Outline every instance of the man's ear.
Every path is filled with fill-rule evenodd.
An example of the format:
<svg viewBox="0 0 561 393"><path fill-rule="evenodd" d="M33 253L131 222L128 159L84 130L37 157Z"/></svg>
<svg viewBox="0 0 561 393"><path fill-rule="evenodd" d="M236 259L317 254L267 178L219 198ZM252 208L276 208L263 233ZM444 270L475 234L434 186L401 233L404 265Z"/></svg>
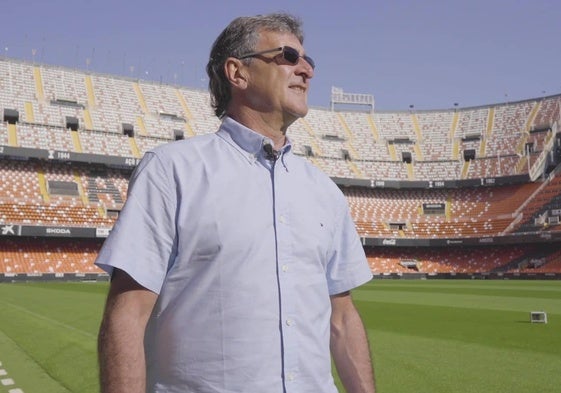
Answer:
<svg viewBox="0 0 561 393"><path fill-rule="evenodd" d="M233 87L242 88L246 88L248 79L247 68L241 60L231 57L226 60L224 66L225 76Z"/></svg>

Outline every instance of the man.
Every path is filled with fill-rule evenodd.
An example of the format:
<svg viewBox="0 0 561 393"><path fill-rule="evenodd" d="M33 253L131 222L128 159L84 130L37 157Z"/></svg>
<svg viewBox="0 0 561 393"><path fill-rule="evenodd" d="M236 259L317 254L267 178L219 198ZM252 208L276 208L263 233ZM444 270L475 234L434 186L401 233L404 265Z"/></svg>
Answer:
<svg viewBox="0 0 561 393"><path fill-rule="evenodd" d="M234 19L213 44L207 69L215 113L224 120L218 132L161 146L146 154L130 180L128 199L113 230L95 262L113 275L99 337L100 372L102 392L167 392L334 393L330 353L348 392L374 392L374 381L366 334L348 291L372 278L343 194L327 176L294 154L286 133L288 126L307 113L307 94L314 71L314 61L304 53L300 22L285 13Z"/></svg>

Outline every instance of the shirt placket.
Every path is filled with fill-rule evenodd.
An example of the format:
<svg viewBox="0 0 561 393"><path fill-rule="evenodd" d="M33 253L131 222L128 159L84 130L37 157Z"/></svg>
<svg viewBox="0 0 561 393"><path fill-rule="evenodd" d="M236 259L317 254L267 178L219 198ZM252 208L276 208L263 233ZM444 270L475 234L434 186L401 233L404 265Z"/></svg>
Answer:
<svg viewBox="0 0 561 393"><path fill-rule="evenodd" d="M275 197L275 215L277 243L277 268L280 293L280 319L283 348L283 362L284 368L283 373L286 392L291 392L298 379L298 325L299 321L296 312L296 301L294 288L295 272L292 250L293 241L291 227L290 200L292 193L290 189L289 174L280 158L274 167Z"/></svg>

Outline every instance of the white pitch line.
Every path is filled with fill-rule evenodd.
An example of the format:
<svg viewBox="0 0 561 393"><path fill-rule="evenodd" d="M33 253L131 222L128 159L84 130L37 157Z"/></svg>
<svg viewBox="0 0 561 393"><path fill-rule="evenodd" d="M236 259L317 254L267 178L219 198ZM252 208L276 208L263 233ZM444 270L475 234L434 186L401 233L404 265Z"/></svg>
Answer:
<svg viewBox="0 0 561 393"><path fill-rule="evenodd" d="M3 386L10 386L15 385L15 381L11 378L1 378L0 380L0 384ZM8 371L3 368L2 367L2 363L0 360L0 377L7 377L8 375ZM17 388L12 388L8 390L8 393L23 393L25 392L21 389Z"/></svg>
<svg viewBox="0 0 561 393"><path fill-rule="evenodd" d="M57 325L66 329L74 331L83 335L89 338L97 338L97 335L84 331L72 326L50 318L46 317L45 316L31 311L25 308L8 303L0 301L5 305L33 316L34 317L48 322Z"/></svg>

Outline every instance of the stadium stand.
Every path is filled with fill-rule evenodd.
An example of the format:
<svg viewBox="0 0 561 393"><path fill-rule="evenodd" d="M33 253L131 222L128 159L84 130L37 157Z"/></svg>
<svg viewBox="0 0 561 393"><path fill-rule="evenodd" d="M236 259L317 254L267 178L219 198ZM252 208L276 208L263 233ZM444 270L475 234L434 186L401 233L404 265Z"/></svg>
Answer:
<svg viewBox="0 0 561 393"><path fill-rule="evenodd" d="M427 248L401 249L397 248L367 249L367 255L373 272L381 274L390 272L403 273L420 272L430 274L446 273L459 274L484 273L491 272L514 261L523 260L525 256L534 252L534 246L517 246L489 247L455 247L450 249L444 248Z"/></svg>
<svg viewBox="0 0 561 393"><path fill-rule="evenodd" d="M343 189L375 274L482 274L495 272L515 274L561 274L561 256L558 251L561 240L561 176L560 95L513 102L443 110L369 111L311 108L307 116L294 123L289 131L295 152L326 172ZM126 198L129 175L145 152L161 144L214 131L220 125L211 108L207 91L153 82L0 58L0 274L83 273L100 272L91 264L104 238L112 227Z"/></svg>
<svg viewBox="0 0 561 393"><path fill-rule="evenodd" d="M95 273L99 271L93 264L102 243L98 240L90 240L78 239L71 242L59 239L36 238L31 242L26 239L11 237L0 242L0 262L2 262L2 272L12 275L17 274L31 274L52 273L57 274L72 273L76 274L85 273Z"/></svg>

